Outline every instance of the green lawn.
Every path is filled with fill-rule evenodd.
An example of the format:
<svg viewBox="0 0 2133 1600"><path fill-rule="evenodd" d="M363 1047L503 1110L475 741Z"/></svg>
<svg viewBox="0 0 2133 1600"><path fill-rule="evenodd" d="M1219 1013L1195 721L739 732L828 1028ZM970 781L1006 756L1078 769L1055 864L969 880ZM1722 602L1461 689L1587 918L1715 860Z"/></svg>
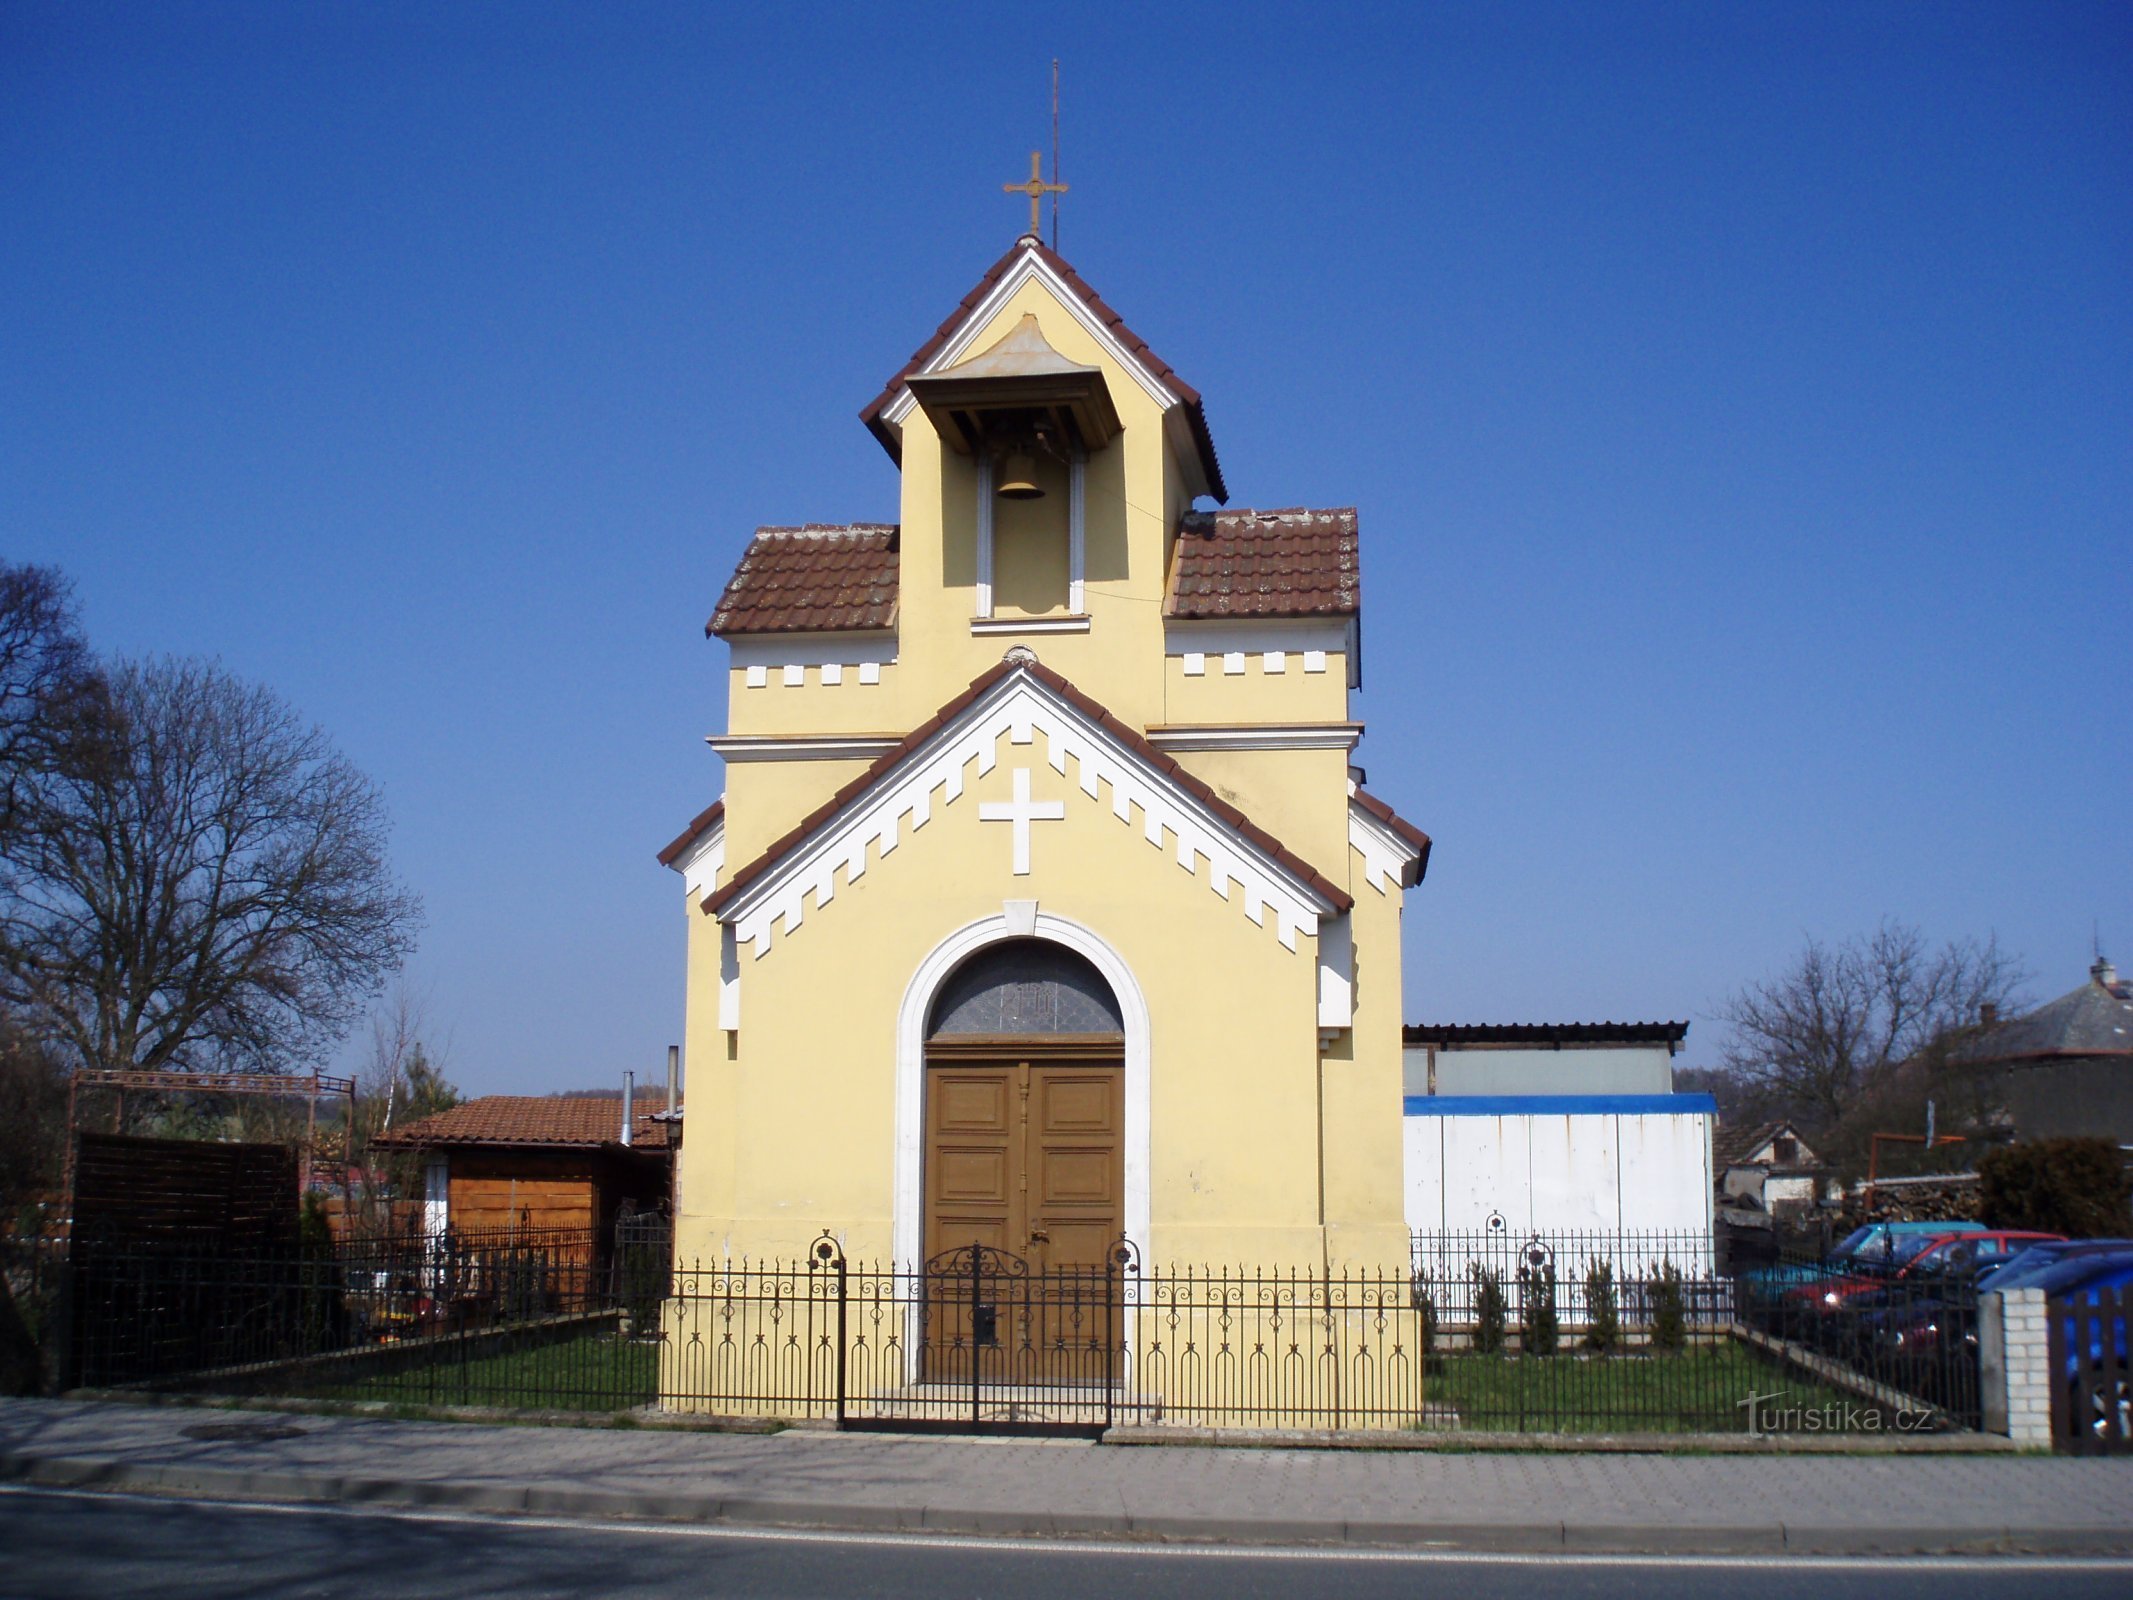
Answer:
<svg viewBox="0 0 2133 1600"><path fill-rule="evenodd" d="M1870 1409L1830 1388L1770 1363L1739 1344L1727 1342L1668 1355L1635 1353L1597 1357L1569 1354L1532 1358L1452 1352L1431 1361L1424 1385L1428 1406L1456 1410L1460 1425L1468 1429L1579 1433L1748 1431L1748 1416L1742 1402L1752 1395L1766 1397L1758 1410L1763 1431L1836 1432L1873 1428L1863 1417Z"/></svg>
<svg viewBox="0 0 2133 1600"><path fill-rule="evenodd" d="M601 1411L641 1407L656 1399L659 1347L599 1333L463 1360L454 1351L441 1351L439 1359L334 1385L317 1397L340 1400L395 1401L414 1405L473 1406L538 1410Z"/></svg>

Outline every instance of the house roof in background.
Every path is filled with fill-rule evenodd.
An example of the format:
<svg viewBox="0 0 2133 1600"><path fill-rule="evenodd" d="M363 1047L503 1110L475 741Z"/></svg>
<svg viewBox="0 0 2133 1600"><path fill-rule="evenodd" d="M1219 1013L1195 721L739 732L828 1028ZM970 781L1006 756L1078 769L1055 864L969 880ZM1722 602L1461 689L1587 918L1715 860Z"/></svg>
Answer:
<svg viewBox="0 0 2133 1600"><path fill-rule="evenodd" d="M899 527L885 524L819 525L758 527L706 625L706 634L724 637L793 632L882 631L894 626L898 593Z"/></svg>
<svg viewBox="0 0 2133 1600"><path fill-rule="evenodd" d="M1559 1047L1563 1045L1680 1045L1689 1029L1689 1022L1605 1022L1589 1023L1463 1024L1407 1024L1403 1029L1403 1042L1410 1045L1423 1044L1448 1045L1517 1044Z"/></svg>
<svg viewBox="0 0 2133 1600"><path fill-rule="evenodd" d="M622 1098L618 1095L483 1096L408 1124L372 1141L377 1148L416 1149L487 1146L586 1148L620 1144ZM664 1093L640 1094L634 1107L633 1148L664 1153L668 1144L668 1125L651 1120L653 1111L664 1109Z"/></svg>
<svg viewBox="0 0 2133 1600"><path fill-rule="evenodd" d="M2020 1017L1979 1027L1953 1051L1954 1059L1968 1065L2098 1056L2133 1056L2133 985L2120 981L2109 963L2099 960L2091 970L2090 981Z"/></svg>
<svg viewBox="0 0 2133 1600"><path fill-rule="evenodd" d="M1790 1136L1798 1142L1801 1159L1777 1164L1789 1168L1819 1167L1820 1160L1799 1136L1795 1127L1787 1121L1768 1121L1751 1124L1720 1124L1713 1137L1714 1165L1723 1172L1726 1167L1749 1164L1759 1152L1780 1136Z"/></svg>
<svg viewBox="0 0 2133 1600"><path fill-rule="evenodd" d="M1166 615L1182 619L1264 617L1355 616L1360 610L1358 514L1354 508L1300 509L1192 511L1181 517L1168 583Z"/></svg>

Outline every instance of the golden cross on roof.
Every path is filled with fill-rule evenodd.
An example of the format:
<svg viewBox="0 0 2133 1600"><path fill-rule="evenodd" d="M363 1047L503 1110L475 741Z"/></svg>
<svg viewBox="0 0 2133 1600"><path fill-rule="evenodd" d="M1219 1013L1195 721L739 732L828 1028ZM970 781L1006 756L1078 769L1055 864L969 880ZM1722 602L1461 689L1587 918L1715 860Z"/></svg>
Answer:
<svg viewBox="0 0 2133 1600"><path fill-rule="evenodd" d="M1065 194L1069 186L1062 183L1045 183L1041 176L1041 153L1033 150L1030 159L1030 177L1026 182L1003 184L1003 192L1027 194L1031 210L1028 234L1041 238L1040 208L1043 194Z"/></svg>

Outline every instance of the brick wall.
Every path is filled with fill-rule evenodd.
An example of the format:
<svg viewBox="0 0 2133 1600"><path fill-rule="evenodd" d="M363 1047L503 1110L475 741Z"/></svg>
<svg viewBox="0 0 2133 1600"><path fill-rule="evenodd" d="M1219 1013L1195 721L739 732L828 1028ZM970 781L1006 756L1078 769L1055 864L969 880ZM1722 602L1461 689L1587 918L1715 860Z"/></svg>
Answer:
<svg viewBox="0 0 2133 1600"><path fill-rule="evenodd" d="M2026 1289L1983 1296L1980 1307L1980 1373L1985 1430L2006 1435L2020 1445L2048 1449L2052 1443L2052 1379L2045 1295L2042 1289Z"/></svg>

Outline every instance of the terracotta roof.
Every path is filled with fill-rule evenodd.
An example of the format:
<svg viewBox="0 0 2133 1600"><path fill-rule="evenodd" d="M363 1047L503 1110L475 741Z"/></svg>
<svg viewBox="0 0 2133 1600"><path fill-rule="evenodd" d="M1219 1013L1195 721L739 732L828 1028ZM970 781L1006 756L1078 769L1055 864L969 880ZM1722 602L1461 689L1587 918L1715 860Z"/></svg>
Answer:
<svg viewBox="0 0 2133 1600"><path fill-rule="evenodd" d="M1789 1122L1774 1121L1755 1124L1721 1125L1713 1133L1713 1165L1721 1172L1728 1167L1747 1164L1756 1152L1781 1135L1790 1135L1799 1145L1799 1153L1804 1159L1788 1163L1773 1163L1789 1169L1819 1166L1819 1161L1798 1137L1797 1130Z"/></svg>
<svg viewBox="0 0 2133 1600"><path fill-rule="evenodd" d="M1402 1029L1405 1044L1669 1044L1680 1044L1690 1027L1688 1022L1605 1022L1591 1023L1535 1024L1408 1024Z"/></svg>
<svg viewBox="0 0 2133 1600"><path fill-rule="evenodd" d="M1169 578L1166 615L1181 618L1352 616L1360 609L1357 512L1352 507L1321 510L1298 508L1186 513L1181 520Z"/></svg>
<svg viewBox="0 0 2133 1600"><path fill-rule="evenodd" d="M882 417L908 378L925 365L953 336L1025 252L1033 252L1057 275L1132 356L1178 398L1183 405L1213 499L1227 501L1227 492L1199 392L1187 383L1112 310L1064 259L1026 235L991 267L942 324L887 383L879 395L860 412L860 417L893 457L900 461L900 447L895 434Z"/></svg>
<svg viewBox="0 0 2133 1600"><path fill-rule="evenodd" d="M704 832L723 819L724 803L722 797L696 816L676 838L659 852L657 860L661 866L672 866L675 860Z"/></svg>
<svg viewBox="0 0 2133 1600"><path fill-rule="evenodd" d="M703 900L702 909L714 915L721 910L1009 674L1023 671L1053 690L1253 844L1342 913L1352 908L1353 898L1178 763L1058 673L1038 662L1001 662L983 674L888 751Z"/></svg>
<svg viewBox="0 0 2133 1600"><path fill-rule="evenodd" d="M798 527L761 527L755 533L706 626L706 634L725 636L799 631L862 631L887 629L894 624L897 598L899 528L883 524L809 525Z"/></svg>
<svg viewBox="0 0 2133 1600"><path fill-rule="evenodd" d="M1386 803L1357 784L1351 787L1351 798L1373 817L1390 828L1419 852L1414 879L1419 883L1426 874L1432 843L1428 835L1401 817Z"/></svg>
<svg viewBox="0 0 2133 1600"><path fill-rule="evenodd" d="M410 1123L372 1141L375 1146L389 1148L425 1148L478 1145L493 1146L596 1147L620 1142L621 1098L617 1096L484 1096ZM633 1147L665 1151L668 1125L651 1120L651 1113L664 1109L664 1092L638 1096L633 1109Z"/></svg>

